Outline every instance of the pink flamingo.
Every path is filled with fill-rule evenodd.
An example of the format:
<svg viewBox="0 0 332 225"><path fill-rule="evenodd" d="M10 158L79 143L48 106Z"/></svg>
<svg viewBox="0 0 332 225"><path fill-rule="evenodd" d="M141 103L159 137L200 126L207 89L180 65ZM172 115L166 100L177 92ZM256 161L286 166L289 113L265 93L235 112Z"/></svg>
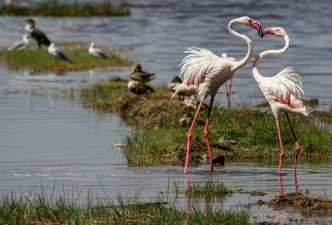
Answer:
<svg viewBox="0 0 332 225"><path fill-rule="evenodd" d="M228 105L228 109L232 108L231 107L231 102L232 86L232 77L228 80L230 81L226 83L226 93ZM233 57L229 57L228 58L227 53L222 53L221 57L229 60L234 62L237 60Z"/></svg>
<svg viewBox="0 0 332 225"><path fill-rule="evenodd" d="M253 52L253 46L251 41L248 37L233 30L232 25L236 23L245 25L257 30L260 36L261 35L262 29L260 23L247 16L242 17L231 20L228 25L228 29L231 34L244 40L248 46L248 50L246 55L242 60L234 62L220 57L216 55L207 49L197 48L196 47L190 48L184 53L190 53L182 60L181 75L184 74L184 80L173 94L174 97L179 91L186 90L190 87L195 87L200 97L200 102L190 128L187 134L187 146L186 159L184 169L184 173L186 173L188 164L191 138L193 129L199 112L204 100L209 96L211 97L206 121L204 129L204 135L205 137L210 161L211 171L213 170L212 160L208 136L208 129L211 113L213 102L219 88L223 84L232 77L235 71L249 63L251 57Z"/></svg>
<svg viewBox="0 0 332 225"><path fill-rule="evenodd" d="M307 116L309 114L299 95L303 94L301 78L299 75L293 72L292 68L286 68L273 77L263 77L258 71L259 62L268 55L285 53L289 46L289 38L285 30L280 27L274 27L272 28L266 28L263 33L262 37L267 34L279 37L283 37L285 41L285 46L278 50L268 50L261 53L254 60L252 69L253 75L266 99L269 103L276 120L280 149L280 158L278 172L279 177L280 175L282 167L282 162L285 155L279 120L279 114L284 111L290 128L295 141L296 155L294 162L294 174L296 174L296 168L298 157L300 150L300 146L289 118L288 112L293 112L302 114Z"/></svg>

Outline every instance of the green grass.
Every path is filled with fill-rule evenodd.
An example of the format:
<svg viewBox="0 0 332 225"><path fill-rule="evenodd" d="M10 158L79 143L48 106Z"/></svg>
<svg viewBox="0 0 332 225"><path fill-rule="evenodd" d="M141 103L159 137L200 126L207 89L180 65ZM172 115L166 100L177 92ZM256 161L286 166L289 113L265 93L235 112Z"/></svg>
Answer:
<svg viewBox="0 0 332 225"><path fill-rule="evenodd" d="M17 70L28 69L32 74L43 71L54 71L58 73L69 71L78 71L91 69L96 68L108 67L115 66L127 66L133 63L130 60L123 58L117 51L105 49L105 53L111 56L109 59L102 59L94 57L88 53L88 46L86 43L78 42L73 42L67 43L65 42L58 45L62 50L74 63L70 63L63 61L55 59L53 56L49 54L46 48L41 49L33 48L25 49L18 51L0 51L0 58L9 68Z"/></svg>
<svg viewBox="0 0 332 225"><path fill-rule="evenodd" d="M43 3L34 4L30 6L12 5L0 5L0 15L23 16L46 16L61 17L65 16L70 17L77 17L100 16L126 16L130 15L130 11L128 5L123 3L118 6L114 6L113 1L105 1L99 4L91 3L79 3L77 2L69 4L70 3L64 4L58 1L52 0L54 1L47 1Z"/></svg>
<svg viewBox="0 0 332 225"><path fill-rule="evenodd" d="M126 90L124 81L118 88L111 85L116 85L112 80L83 90L82 101L85 106L89 105L108 112L115 112L121 115L129 125L135 127L124 141L127 146L125 152L129 165L136 166L177 165L183 162L180 153L185 151L187 127L181 127L178 119L187 113L194 114L194 110L186 108L181 102L175 99L170 99L170 94L165 87L155 87L156 91L153 95L138 97ZM227 160L234 159L279 159L279 145L274 115L269 112L251 108L240 108L227 110L214 107L210 124L210 131L209 136L212 148L213 156L226 155ZM301 146L300 157L315 159L332 157L332 131L317 126L313 119L294 115L290 117ZM286 158L294 158L295 154L294 141L285 117L281 117L280 121L286 150ZM199 139L199 145L205 151L205 146L203 132L207 109L202 109L193 133L193 140ZM234 140L236 144L225 143L219 140ZM86 93L94 93L90 95Z"/></svg>
<svg viewBox="0 0 332 225"><path fill-rule="evenodd" d="M104 200L98 199L94 201L90 194L84 200L79 192L71 191L60 194L55 194L55 192L48 196L43 191L40 193L31 193L25 196L20 194L12 193L8 195L3 193L0 197L0 224L78 224L82 225L87 224L117 224L121 225L148 224L154 225L193 224L219 224L217 225L226 224L238 225L249 224L250 215L245 211L240 211L216 209L207 212L203 212L194 208L190 213L184 210L180 209L169 203L159 200L148 202L141 202L136 197L133 199L124 199L119 196L117 205L108 200Z"/></svg>

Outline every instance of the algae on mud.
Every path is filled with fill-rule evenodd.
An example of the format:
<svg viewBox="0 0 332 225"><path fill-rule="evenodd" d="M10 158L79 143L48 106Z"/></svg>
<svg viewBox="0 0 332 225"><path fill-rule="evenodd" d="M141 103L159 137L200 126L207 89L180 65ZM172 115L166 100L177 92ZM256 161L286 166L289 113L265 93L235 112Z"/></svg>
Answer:
<svg viewBox="0 0 332 225"><path fill-rule="evenodd" d="M127 66L133 63L129 60L124 58L120 55L118 51L114 50L106 49L102 49L111 56L109 59L100 59L93 56L88 53L88 44L83 42L60 42L56 44L74 63L70 63L56 59L51 55L49 54L46 48L42 49L38 49L34 46L30 48L17 51L8 51L4 50L0 52L0 60L4 62L8 67L12 69L19 70L26 69L32 74L44 71L53 71L57 73L62 73L68 71L78 71L91 69L95 68L99 68L115 66Z"/></svg>
<svg viewBox="0 0 332 225"><path fill-rule="evenodd" d="M186 114L194 114L194 110L187 107L179 100L170 98L171 94L165 86L155 87L156 93L149 95L137 96L129 92L126 88L126 81L107 81L94 85L81 91L81 97L83 105L110 112L115 112L122 116L129 126L135 127L124 141L127 146L125 152L129 165L134 166L179 165L183 165L184 155L186 144L186 135L188 127L179 125L179 118ZM213 107L209 134L213 157L225 156L226 160L239 159L256 159L263 158L272 160L278 158L280 152L274 116L268 111L264 111L253 108L238 108L229 110ZM301 147L300 159L304 157L316 158L321 157L332 157L332 138L331 131L320 128L310 118L306 118L296 115L290 115L295 131L298 131L298 137ZM199 115L197 123L194 130L191 157L195 155L195 151L200 152L195 159L188 161L194 165L206 164L206 146L203 135L204 123L208 111L203 109ZM286 158L295 158L294 140L285 118L280 118L286 152Z"/></svg>

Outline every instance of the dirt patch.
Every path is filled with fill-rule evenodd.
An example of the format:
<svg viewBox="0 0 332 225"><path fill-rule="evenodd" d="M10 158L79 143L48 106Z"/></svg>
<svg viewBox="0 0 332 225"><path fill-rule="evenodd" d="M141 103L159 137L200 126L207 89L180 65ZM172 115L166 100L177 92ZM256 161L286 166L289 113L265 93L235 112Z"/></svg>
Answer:
<svg viewBox="0 0 332 225"><path fill-rule="evenodd" d="M283 209L288 207L292 207L293 209L298 210L302 213L309 216L332 216L332 200L325 196L321 196L308 194L305 194L301 192L292 192L294 193L289 193L282 195L277 195L269 202L265 203L270 207L278 210Z"/></svg>
<svg viewBox="0 0 332 225"><path fill-rule="evenodd" d="M201 141L198 137L193 137L191 141L189 157L189 166L197 166L207 164L209 163L207 148L205 141ZM237 154L236 152L225 145L224 145L217 143L210 143L210 146L213 159L213 165L216 166L224 166L224 162L226 157L230 158L234 158ZM177 154L179 165L184 165L185 161L187 145L186 141L180 145L178 149Z"/></svg>

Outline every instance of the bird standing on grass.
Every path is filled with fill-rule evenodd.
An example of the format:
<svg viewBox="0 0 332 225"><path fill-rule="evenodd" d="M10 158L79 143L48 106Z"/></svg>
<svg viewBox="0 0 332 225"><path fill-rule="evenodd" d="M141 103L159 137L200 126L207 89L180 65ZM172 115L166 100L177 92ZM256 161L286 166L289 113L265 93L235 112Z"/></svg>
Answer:
<svg viewBox="0 0 332 225"><path fill-rule="evenodd" d="M104 53L103 53L101 49L97 48L94 42L90 43L90 48L89 46L88 52L92 55L98 58L108 59L109 57Z"/></svg>
<svg viewBox="0 0 332 225"><path fill-rule="evenodd" d="M73 63L73 61L71 60L53 43L51 43L48 49L49 54L53 55L55 58L61 60L66 61L70 63Z"/></svg>
<svg viewBox="0 0 332 225"><path fill-rule="evenodd" d="M33 19L30 19L26 20L27 24L26 23L25 30L30 34L32 38L36 40L38 45L38 48L41 48L42 45L49 46L50 46L51 42L47 37L42 31L35 27L35 21Z"/></svg>
<svg viewBox="0 0 332 225"><path fill-rule="evenodd" d="M29 46L31 37L29 34L25 34L21 37L23 38L20 40L15 41L7 50L10 51L17 50L21 50L27 48Z"/></svg>
<svg viewBox="0 0 332 225"><path fill-rule="evenodd" d="M149 94L154 92L154 89L148 85L140 81L132 80L131 79L128 83L128 89L133 93L137 95L145 94Z"/></svg>
<svg viewBox="0 0 332 225"><path fill-rule="evenodd" d="M301 94L303 94L301 78L299 75L293 72L292 68L288 68L284 69L274 76L270 77L263 77L258 71L259 62L268 55L279 54L286 52L289 46L289 38L285 30L280 27L273 27L271 28L266 28L261 36L268 35L273 35L279 37L283 37L285 41L285 45L283 48L276 50L268 50L260 53L254 60L252 69L253 75L266 99L269 103L276 120L280 149L280 158L278 170L278 175L281 175L282 164L285 153L282 138L279 120L279 116L281 112L285 113L290 128L295 141L296 155L294 162L294 174L296 174L296 168L298 157L300 150L300 146L289 118L288 112L293 112L302 114L306 116L308 115L307 110L301 99Z"/></svg>
<svg viewBox="0 0 332 225"><path fill-rule="evenodd" d="M146 83L156 78L154 73L150 73L143 71L141 65L136 63L135 63L130 73L130 79L133 80L140 81Z"/></svg>
<svg viewBox="0 0 332 225"><path fill-rule="evenodd" d="M232 27L236 23L245 25L258 31L261 36L262 28L259 22L247 16L242 17L231 20L228 25L228 29L231 34L242 39L247 43L248 49L246 56L242 60L234 62L220 57L213 53L208 49L196 48L197 47L190 48L184 53L190 53L182 60L181 75L184 74L184 80L182 83L172 96L174 96L181 91L190 87L196 87L200 100L195 116L187 134L187 146L186 159L184 167L184 173L186 173L189 159L190 145L192 133L198 114L205 99L210 95L210 103L207 117L204 129L204 136L205 136L210 163L211 171L213 170L212 158L210 148L208 136L208 130L213 102L213 101L218 91L219 87L232 77L236 70L248 64L253 52L253 46L251 41L248 37L233 30Z"/></svg>

